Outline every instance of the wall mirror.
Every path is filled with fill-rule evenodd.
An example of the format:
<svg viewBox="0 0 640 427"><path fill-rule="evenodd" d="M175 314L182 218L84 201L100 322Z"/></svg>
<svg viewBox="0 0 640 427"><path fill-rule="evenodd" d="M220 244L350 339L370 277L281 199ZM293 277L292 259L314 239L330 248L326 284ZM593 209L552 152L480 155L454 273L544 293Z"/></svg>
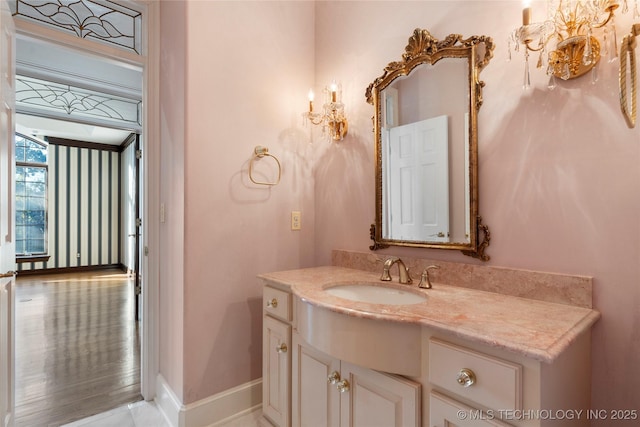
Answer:
<svg viewBox="0 0 640 427"><path fill-rule="evenodd" d="M478 212L478 112L483 100L482 95L483 82L479 80L479 73L489 62L493 54L494 45L492 39L486 36L474 36L464 39L461 35L451 34L443 40L436 40L426 29L416 29L410 37L401 61L391 62L384 68L384 72L366 90L367 101L375 107L374 121L376 172L376 206L375 223L371 225L372 251L389 245L462 250L467 255L486 261L490 258L484 252L490 241L489 228L483 224Z"/></svg>

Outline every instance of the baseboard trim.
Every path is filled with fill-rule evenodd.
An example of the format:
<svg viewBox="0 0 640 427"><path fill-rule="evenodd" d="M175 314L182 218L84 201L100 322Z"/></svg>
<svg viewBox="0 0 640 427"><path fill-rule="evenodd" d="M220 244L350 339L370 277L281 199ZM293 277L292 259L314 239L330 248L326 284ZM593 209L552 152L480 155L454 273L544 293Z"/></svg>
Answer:
<svg viewBox="0 0 640 427"><path fill-rule="evenodd" d="M116 264L94 265L87 266L65 267L33 269L26 269L22 270L20 266L18 268L18 275L22 276L31 275L57 274L68 273L89 272L115 269L123 272L127 272L127 267L120 263Z"/></svg>
<svg viewBox="0 0 640 427"><path fill-rule="evenodd" d="M180 414L183 407L180 401L169 385L161 374L158 374L156 381L156 393L155 400L156 404L167 420L172 427L180 427Z"/></svg>
<svg viewBox="0 0 640 427"><path fill-rule="evenodd" d="M230 389L193 403L182 405L176 395L163 377L158 375L157 384L156 403L158 407L173 427L215 427L256 410L262 406L262 379L255 380Z"/></svg>

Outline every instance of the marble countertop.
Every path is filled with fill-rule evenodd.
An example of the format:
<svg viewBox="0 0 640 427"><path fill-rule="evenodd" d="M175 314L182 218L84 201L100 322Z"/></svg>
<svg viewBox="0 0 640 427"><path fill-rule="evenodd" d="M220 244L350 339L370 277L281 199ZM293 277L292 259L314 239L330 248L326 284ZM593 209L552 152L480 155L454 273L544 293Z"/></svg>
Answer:
<svg viewBox="0 0 640 427"><path fill-rule="evenodd" d="M408 305L374 304L352 301L330 295L323 290L337 283L358 282L384 283L379 281L380 275L369 272L341 267L327 266L261 274L258 277L269 283L290 288L292 292L304 302L346 315L379 320L418 324L472 341L503 349L544 362L552 362L581 334L587 332L600 316L599 312L592 309L562 304L546 302L460 287L434 283L432 289L419 289L415 282L410 286L415 291L427 294L427 302ZM394 283L398 283L395 275Z"/></svg>

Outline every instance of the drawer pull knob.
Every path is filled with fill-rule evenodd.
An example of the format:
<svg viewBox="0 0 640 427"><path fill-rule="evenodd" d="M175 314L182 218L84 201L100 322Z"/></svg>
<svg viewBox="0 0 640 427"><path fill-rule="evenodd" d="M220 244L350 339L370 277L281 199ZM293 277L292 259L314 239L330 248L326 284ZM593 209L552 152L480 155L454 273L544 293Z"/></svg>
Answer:
<svg viewBox="0 0 640 427"><path fill-rule="evenodd" d="M340 375L337 371L333 371L328 377L327 379L329 384L335 384L340 381Z"/></svg>
<svg viewBox="0 0 640 427"><path fill-rule="evenodd" d="M339 382L338 382L336 388L337 386L337 390L341 393L344 393L349 391L349 383L347 380L343 380Z"/></svg>
<svg viewBox="0 0 640 427"><path fill-rule="evenodd" d="M284 343L283 343L279 345L281 346L276 347L277 354L278 353L286 353L288 349L287 345Z"/></svg>
<svg viewBox="0 0 640 427"><path fill-rule="evenodd" d="M277 308L278 304L278 302L276 298L273 298L273 299L267 302L267 307L273 308Z"/></svg>
<svg viewBox="0 0 640 427"><path fill-rule="evenodd" d="M469 387L473 385L476 381L476 377L473 371L469 369L465 368L464 368L459 371L459 372L457 376L457 383L464 387Z"/></svg>

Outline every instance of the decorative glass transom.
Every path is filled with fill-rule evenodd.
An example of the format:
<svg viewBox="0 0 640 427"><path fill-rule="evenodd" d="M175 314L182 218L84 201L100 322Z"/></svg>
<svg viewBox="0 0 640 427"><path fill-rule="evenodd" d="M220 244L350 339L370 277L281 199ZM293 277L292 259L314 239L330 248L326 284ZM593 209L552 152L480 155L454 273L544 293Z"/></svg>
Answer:
<svg viewBox="0 0 640 427"><path fill-rule="evenodd" d="M19 112L38 112L63 118L76 117L92 122L96 119L130 127L141 124L141 101L78 88L71 86L28 77L16 76L16 107Z"/></svg>
<svg viewBox="0 0 640 427"><path fill-rule="evenodd" d="M94 40L141 54L141 45L142 15L139 11L129 8L108 0L15 0L11 2L12 15L74 34L81 38Z"/></svg>

